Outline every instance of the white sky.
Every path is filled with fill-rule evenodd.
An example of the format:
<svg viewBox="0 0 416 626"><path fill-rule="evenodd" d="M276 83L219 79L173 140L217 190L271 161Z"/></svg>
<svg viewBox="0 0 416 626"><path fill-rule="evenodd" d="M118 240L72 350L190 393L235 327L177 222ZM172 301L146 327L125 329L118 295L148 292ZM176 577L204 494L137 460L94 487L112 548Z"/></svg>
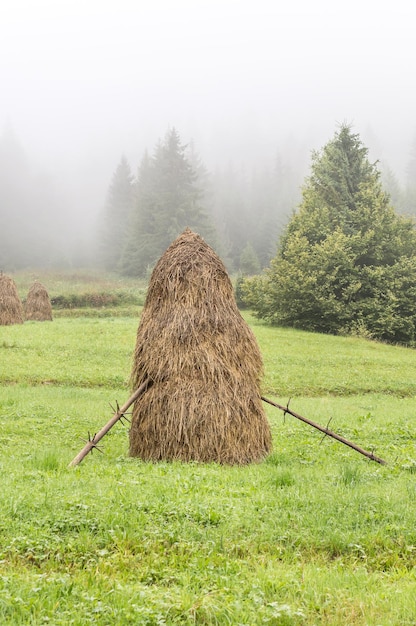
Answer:
<svg viewBox="0 0 416 626"><path fill-rule="evenodd" d="M416 134L416 5L408 0L292 0L283 2L279 0L0 0L0 129L9 121L26 150L48 168L58 172L60 168L71 171L81 187L90 175L97 176L97 189L105 190L123 152L135 169L146 147L150 149L174 125L185 143L193 138L203 160L212 168L231 159L258 157L272 158L287 137L294 136L310 150L321 147L333 135L339 122L348 121L362 137L371 132L378 139L379 151L375 158L385 158L401 178Z"/></svg>

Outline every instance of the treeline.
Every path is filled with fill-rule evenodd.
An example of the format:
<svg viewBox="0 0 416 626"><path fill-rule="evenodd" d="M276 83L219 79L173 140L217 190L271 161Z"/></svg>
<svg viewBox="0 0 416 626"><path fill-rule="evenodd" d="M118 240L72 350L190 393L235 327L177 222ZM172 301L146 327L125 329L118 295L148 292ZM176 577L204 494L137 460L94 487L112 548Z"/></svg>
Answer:
<svg viewBox="0 0 416 626"><path fill-rule="evenodd" d="M55 254L59 249L59 244L53 234L53 221L57 216L58 201L54 190L46 179L34 173L23 149L20 145L13 132L8 127L0 138L0 269L7 270L30 266L35 266L41 263L53 263L57 260ZM48 208L53 206L55 210L54 215L49 212Z"/></svg>
<svg viewBox="0 0 416 626"><path fill-rule="evenodd" d="M0 270L12 271L24 268L64 268L82 264L85 260L85 249L91 245L90 241L83 246L77 244L83 236L82 230L75 222L69 200L66 195L50 175L36 167L28 157L18 138L11 128L7 126L0 138Z"/></svg>
<svg viewBox="0 0 416 626"><path fill-rule="evenodd" d="M176 130L169 130L151 152L143 154L142 163L130 165L126 158L122 157L110 181L103 181L103 189L108 186L107 199L103 191L103 207L96 230L87 231L79 221L80 208L71 206L71 200L48 175L40 174L33 168L16 137L9 128L0 137L0 269L11 271L23 268L47 267L51 268L97 266L126 275L145 276L170 242L187 226L196 230L215 248L231 272L252 275L267 267L274 256L281 236L288 221L301 200L301 190L307 170L307 158L302 149L294 145L276 146L276 156L272 162L251 167L243 165L246 155L241 155L241 165L230 164L208 172L192 143L184 144ZM394 207L403 214L416 215L416 140L409 159L406 182L401 185L388 167L381 167L383 185L390 195ZM92 216L96 207L91 207ZM89 211L85 201L85 212Z"/></svg>
<svg viewBox="0 0 416 626"><path fill-rule="evenodd" d="M121 159L109 187L107 202L101 216L99 232L99 259L104 268L132 276L146 276L171 241L187 226L201 234L218 252L231 272L238 272L243 275L257 274L267 267L276 253L277 246L292 213L300 202L303 173L301 168L295 168L290 162L278 157L269 169L260 168L249 173L235 169L231 164L227 169L209 173L192 145L183 145L176 129L171 129L159 143L151 156L146 152L135 176L125 156ZM409 162L407 182L405 188L401 188L393 172L386 166L382 174L382 184L399 212L408 215L416 215L416 143Z"/></svg>
<svg viewBox="0 0 416 626"><path fill-rule="evenodd" d="M102 214L99 229L100 260L106 269L133 276L145 276L170 243L187 227L201 234L223 258L230 271L257 272L267 265L274 254L278 237L296 201L301 177L277 159L270 171L264 169L250 173L238 171L231 165L224 171L209 173L192 145L183 145L176 129L171 129L157 145L152 155L145 153L135 177L126 158L122 158L114 174L109 188L107 202Z"/></svg>

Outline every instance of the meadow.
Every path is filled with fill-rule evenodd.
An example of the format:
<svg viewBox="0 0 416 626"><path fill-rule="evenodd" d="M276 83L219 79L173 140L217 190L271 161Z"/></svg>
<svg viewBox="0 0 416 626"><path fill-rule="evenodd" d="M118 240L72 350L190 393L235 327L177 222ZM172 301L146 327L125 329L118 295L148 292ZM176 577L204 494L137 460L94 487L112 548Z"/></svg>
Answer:
<svg viewBox="0 0 416 626"><path fill-rule="evenodd" d="M123 404L130 394L129 375L145 286L78 276L66 277L38 276L54 298L77 294L129 294L101 306L85 306L106 301L84 298L84 305L54 308L54 322L26 322L22 325L0 327L0 625L245 625L411 626L416 624L416 351L353 337L336 337L271 327L242 312L257 337L264 361L263 394L305 416L351 440L387 461L386 466L373 462L275 408L264 405L273 431L274 450L262 463L238 468L214 464L148 463L128 457L128 426L117 424L102 441L103 455L96 450L75 468L67 467L91 433L97 432L111 416L116 402ZM31 276L15 276L22 298Z"/></svg>

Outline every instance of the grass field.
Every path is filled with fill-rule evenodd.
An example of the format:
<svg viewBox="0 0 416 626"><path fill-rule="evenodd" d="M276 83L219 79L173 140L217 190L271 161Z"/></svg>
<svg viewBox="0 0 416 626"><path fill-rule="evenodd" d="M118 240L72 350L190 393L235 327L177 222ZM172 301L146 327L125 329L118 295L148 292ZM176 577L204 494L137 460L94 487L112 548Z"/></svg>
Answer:
<svg viewBox="0 0 416 626"><path fill-rule="evenodd" d="M0 494L0 624L113 625L318 625L403 626L416 624L416 351L353 338L340 338L269 327L245 314L258 339L265 363L263 394L284 405L291 397L291 409L331 429L388 461L384 467L303 424L272 407L265 406L273 431L274 451L263 463L246 467L169 463L149 464L128 457L128 429L118 424L102 441L105 454L90 454L76 469L67 467L90 433L96 432L113 415L109 404L123 403L129 395L128 382L140 309L129 306L113 315L96 316L96 310L68 311L51 321L0 328L0 463L2 488Z"/></svg>

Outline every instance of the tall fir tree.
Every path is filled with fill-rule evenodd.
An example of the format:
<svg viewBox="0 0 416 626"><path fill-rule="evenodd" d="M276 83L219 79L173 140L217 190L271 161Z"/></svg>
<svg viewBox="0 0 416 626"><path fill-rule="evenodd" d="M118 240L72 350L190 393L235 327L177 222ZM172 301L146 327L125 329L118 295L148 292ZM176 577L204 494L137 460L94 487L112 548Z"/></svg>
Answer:
<svg viewBox="0 0 416 626"><path fill-rule="evenodd" d="M108 192L107 201L101 216L101 221L99 233L100 258L103 265L106 269L114 271L118 269L120 262L122 252L126 243L128 229L128 225L133 205L134 191L133 178L130 166L125 156L122 157L114 173L112 179Z"/></svg>
<svg viewBox="0 0 416 626"><path fill-rule="evenodd" d="M197 176L186 155L186 146L182 144L177 130L173 129L168 131L163 140L157 144L154 154L150 159L146 154L141 165L138 178L136 203L131 217L128 234L120 265L122 274L144 276L154 264L171 242L187 227L196 231L212 245L216 244L215 231L208 213L201 205L201 191L196 184Z"/></svg>
<svg viewBox="0 0 416 626"><path fill-rule="evenodd" d="M382 340L412 344L416 341L416 231L412 221L397 214L391 206L389 196L384 192L376 165L369 162L367 151L357 134L353 134L349 126L343 125L321 152L313 153L311 173L303 190L303 199L298 210L293 216L280 243L278 252L266 274L258 280L247 281L244 287L246 301L250 303L260 316L275 323L311 330L334 333L357 332Z"/></svg>

